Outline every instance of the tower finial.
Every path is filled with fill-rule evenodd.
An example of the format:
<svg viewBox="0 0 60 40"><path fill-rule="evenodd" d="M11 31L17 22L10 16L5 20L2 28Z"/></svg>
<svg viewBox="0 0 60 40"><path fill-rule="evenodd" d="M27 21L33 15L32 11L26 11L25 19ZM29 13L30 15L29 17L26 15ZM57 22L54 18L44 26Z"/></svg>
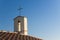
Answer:
<svg viewBox="0 0 60 40"><path fill-rule="evenodd" d="M21 16L21 10L24 8L20 7L19 6L18 12L19 10L19 16Z"/></svg>

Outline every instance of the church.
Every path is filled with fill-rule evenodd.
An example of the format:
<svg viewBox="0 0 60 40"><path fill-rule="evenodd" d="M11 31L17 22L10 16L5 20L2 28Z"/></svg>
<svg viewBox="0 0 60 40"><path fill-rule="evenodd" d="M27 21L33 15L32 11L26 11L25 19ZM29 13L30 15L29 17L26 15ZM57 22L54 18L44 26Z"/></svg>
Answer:
<svg viewBox="0 0 60 40"><path fill-rule="evenodd" d="M0 40L43 40L40 38L34 37L29 35L28 33L27 22L27 17L23 16L18 16L14 18L14 32L12 32L0 31Z"/></svg>

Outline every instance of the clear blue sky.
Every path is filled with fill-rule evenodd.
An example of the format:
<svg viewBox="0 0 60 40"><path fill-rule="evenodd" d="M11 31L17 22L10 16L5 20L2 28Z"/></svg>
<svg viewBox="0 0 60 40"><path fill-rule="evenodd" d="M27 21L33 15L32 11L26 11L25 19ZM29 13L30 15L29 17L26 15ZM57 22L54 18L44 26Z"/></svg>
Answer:
<svg viewBox="0 0 60 40"><path fill-rule="evenodd" d="M20 5L24 8L23 9L22 11L23 11L21 15L26 16L28 19L28 31L30 35L36 36L42 38L44 39L42 40L60 40L60 1L58 0L0 0L0 30L13 31L14 25L14 23L13 18L14 18L19 15L19 13L17 9L18 9L20 4L22 4Z"/></svg>

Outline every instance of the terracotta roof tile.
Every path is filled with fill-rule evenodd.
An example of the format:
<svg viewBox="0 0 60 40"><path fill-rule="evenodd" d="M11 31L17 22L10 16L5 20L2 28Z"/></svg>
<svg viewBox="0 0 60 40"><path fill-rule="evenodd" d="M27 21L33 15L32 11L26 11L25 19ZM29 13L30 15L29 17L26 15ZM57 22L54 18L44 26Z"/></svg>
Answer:
<svg viewBox="0 0 60 40"><path fill-rule="evenodd" d="M5 32L0 32L0 40L43 40L38 38L37 38L27 35L22 35L17 33L13 33Z"/></svg>

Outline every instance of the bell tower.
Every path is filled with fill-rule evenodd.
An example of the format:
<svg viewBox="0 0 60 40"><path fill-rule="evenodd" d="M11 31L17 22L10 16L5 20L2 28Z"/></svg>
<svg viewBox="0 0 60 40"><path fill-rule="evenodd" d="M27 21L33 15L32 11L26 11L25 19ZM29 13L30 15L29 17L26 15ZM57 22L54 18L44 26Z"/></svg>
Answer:
<svg viewBox="0 0 60 40"><path fill-rule="evenodd" d="M21 34L27 35L28 34L27 25L27 18L23 16L16 16L18 17L14 18L14 32L19 32Z"/></svg>

